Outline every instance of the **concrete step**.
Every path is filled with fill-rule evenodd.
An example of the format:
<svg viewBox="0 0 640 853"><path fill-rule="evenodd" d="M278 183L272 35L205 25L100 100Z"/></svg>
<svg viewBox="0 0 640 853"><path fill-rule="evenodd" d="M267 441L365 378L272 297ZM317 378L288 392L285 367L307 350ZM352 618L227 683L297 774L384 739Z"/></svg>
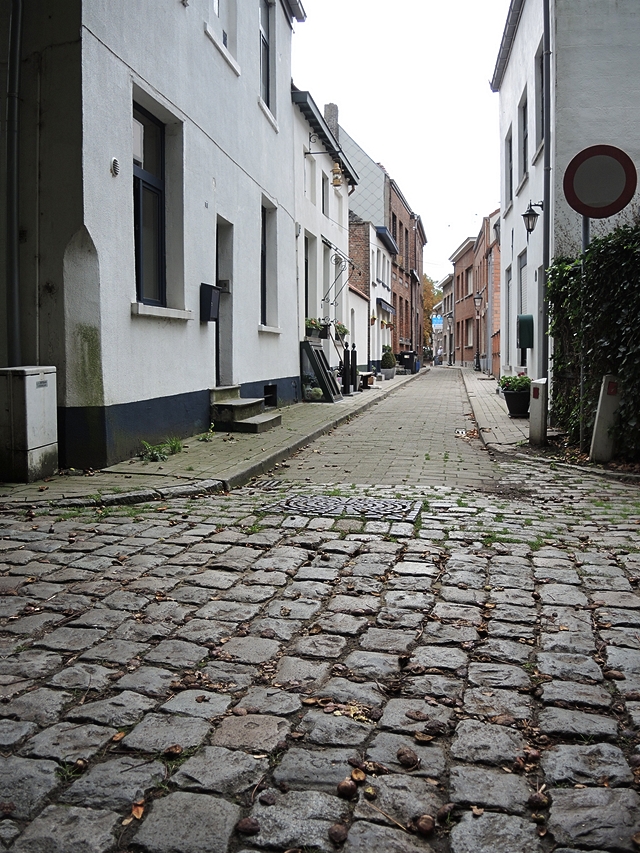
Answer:
<svg viewBox="0 0 640 853"><path fill-rule="evenodd" d="M239 399L240 395L240 385L231 385L229 386L220 386L210 389L210 403L212 406L219 401L231 399Z"/></svg>
<svg viewBox="0 0 640 853"><path fill-rule="evenodd" d="M259 433L265 432L281 424L281 413L264 412L258 415L224 424L220 427L232 432Z"/></svg>
<svg viewBox="0 0 640 853"><path fill-rule="evenodd" d="M218 425L235 422L251 418L264 412L264 398L240 398L234 399L230 398L217 401L211 407L211 419L214 424Z"/></svg>

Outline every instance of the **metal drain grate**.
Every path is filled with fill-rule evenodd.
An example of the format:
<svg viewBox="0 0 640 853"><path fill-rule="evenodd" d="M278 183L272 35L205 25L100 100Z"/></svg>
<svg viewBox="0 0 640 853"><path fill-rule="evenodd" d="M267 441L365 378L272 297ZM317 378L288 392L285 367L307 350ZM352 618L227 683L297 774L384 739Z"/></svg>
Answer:
<svg viewBox="0 0 640 853"><path fill-rule="evenodd" d="M271 511L282 511L296 514L326 516L339 516L362 517L373 520L381 519L388 520L404 521L413 523L417 518L421 510L421 501L404 500L400 499L352 498L315 495L311 496L300 495L287 498L267 508Z"/></svg>

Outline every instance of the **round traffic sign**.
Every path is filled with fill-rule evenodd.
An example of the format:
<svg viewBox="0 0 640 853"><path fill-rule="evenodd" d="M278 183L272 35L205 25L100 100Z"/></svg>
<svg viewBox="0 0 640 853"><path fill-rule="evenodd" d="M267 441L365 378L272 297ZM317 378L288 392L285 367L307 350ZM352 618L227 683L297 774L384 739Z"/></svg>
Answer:
<svg viewBox="0 0 640 853"><path fill-rule="evenodd" d="M579 213L590 218L606 218L619 212L632 200L637 184L637 170L631 158L619 148L608 145L596 145L583 150L572 159L565 172L563 183L565 196L570 206Z"/></svg>

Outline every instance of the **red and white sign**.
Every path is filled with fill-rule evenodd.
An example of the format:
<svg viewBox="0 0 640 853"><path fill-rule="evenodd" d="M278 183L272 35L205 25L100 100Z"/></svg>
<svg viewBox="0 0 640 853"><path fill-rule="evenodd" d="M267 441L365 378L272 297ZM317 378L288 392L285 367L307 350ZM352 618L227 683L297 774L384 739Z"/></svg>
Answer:
<svg viewBox="0 0 640 853"><path fill-rule="evenodd" d="M572 208L584 216L592 218L606 218L620 212L633 198L637 185L637 170L631 158L621 149L608 145L596 145L585 149L575 156L566 169L563 182L565 197Z"/></svg>

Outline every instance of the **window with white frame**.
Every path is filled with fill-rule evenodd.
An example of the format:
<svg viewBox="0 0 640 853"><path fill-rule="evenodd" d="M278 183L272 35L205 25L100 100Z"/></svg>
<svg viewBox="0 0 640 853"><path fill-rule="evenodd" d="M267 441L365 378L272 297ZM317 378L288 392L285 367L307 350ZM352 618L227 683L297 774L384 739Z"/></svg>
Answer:
<svg viewBox="0 0 640 853"><path fill-rule="evenodd" d="M512 301L512 269L510 265L505 271L505 317L504 340L504 354L507 361L510 357L511 325Z"/></svg>
<svg viewBox="0 0 640 853"><path fill-rule="evenodd" d="M471 318L467 318L465 321L465 347L473 347L474 341L474 320Z"/></svg>
<svg viewBox="0 0 640 853"><path fill-rule="evenodd" d="M544 60L543 45L541 43L536 54L535 61L535 135L536 149L543 142L544 136L544 114L545 110L544 91Z"/></svg>
<svg viewBox="0 0 640 853"><path fill-rule="evenodd" d="M272 54L271 33L271 26L272 8L268 0L260 0L260 96L265 105L273 112L271 92L271 58Z"/></svg>
<svg viewBox="0 0 640 853"><path fill-rule="evenodd" d="M505 142L505 207L508 207L513 201L513 139L512 130L510 127Z"/></svg>
<svg viewBox="0 0 640 853"><path fill-rule="evenodd" d="M518 256L518 314L527 314L527 252L526 250Z"/></svg>
<svg viewBox="0 0 640 853"><path fill-rule="evenodd" d="M465 272L466 286L466 295L470 295L473 294L473 268L469 267Z"/></svg>
<svg viewBox="0 0 640 853"><path fill-rule="evenodd" d="M261 208L260 239L260 324L264 326L277 326L277 258L276 254L277 238L277 210L263 199Z"/></svg>
<svg viewBox="0 0 640 853"><path fill-rule="evenodd" d="M322 212L325 216L329 216L329 178L323 171L322 176Z"/></svg>
<svg viewBox="0 0 640 853"><path fill-rule="evenodd" d="M519 178L521 182L528 173L529 153L529 122L527 94L525 90L519 109Z"/></svg>

